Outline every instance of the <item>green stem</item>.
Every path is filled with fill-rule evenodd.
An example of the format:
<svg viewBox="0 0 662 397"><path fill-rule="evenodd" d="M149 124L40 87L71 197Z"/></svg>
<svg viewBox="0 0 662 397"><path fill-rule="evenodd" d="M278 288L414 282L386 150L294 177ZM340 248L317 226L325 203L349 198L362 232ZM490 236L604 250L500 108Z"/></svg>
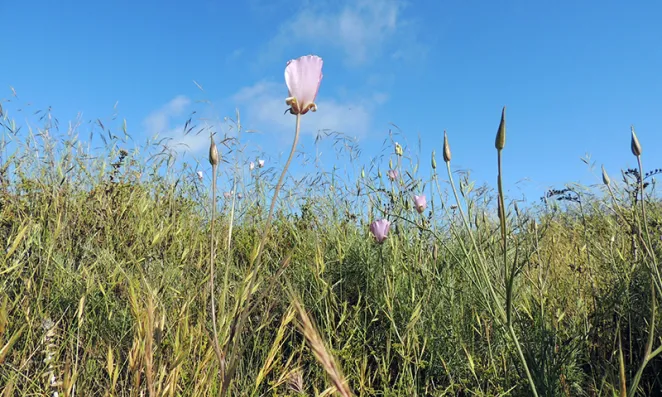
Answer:
<svg viewBox="0 0 662 397"><path fill-rule="evenodd" d="M498 194L500 227L502 243L502 249L504 272L504 280L506 287L506 320L509 327L512 325L512 279L514 273L509 276L508 272L507 255L507 241L505 201L504 198L502 180L502 154L501 150L497 150L498 174L497 180L498 188Z"/></svg>
<svg viewBox="0 0 662 397"><path fill-rule="evenodd" d="M300 134L300 115L297 113L296 118L295 135L290 153L279 179L275 188L268 215L257 251L251 262L252 269L248 276L247 283L243 289L248 292L243 302L249 302L255 290L254 284L259 268L264 246L268 238L272 221L274 210L278 195L281 189L288 169L294 155ZM246 313L250 307L250 303L246 303L246 308L243 314L235 317L235 324L231 325L231 334L228 340L228 345L232 343L234 351L237 344L236 335L240 333L244 323L247 317ZM233 354L230 358L231 362L228 366L228 370L224 377L221 392L221 397L225 396L229 388L229 384L236 368L235 358ZM241 290L238 296L243 296L244 292ZM237 310L239 310L239 300L237 303Z"/></svg>
<svg viewBox="0 0 662 397"><path fill-rule="evenodd" d="M644 355L642 362L632 382L628 396L633 397L635 394L646 366L653 357L652 352L652 346L654 339L656 308L655 287L654 282L651 277L651 315L649 324L648 337ZM662 346L656 350L657 353L662 348Z"/></svg>
<svg viewBox="0 0 662 397"><path fill-rule="evenodd" d="M648 244L647 251L653 262L652 266L655 271L651 275L651 316L649 326L649 332L643 360L634 378L630 389L629 396L633 396L636 392L644 370L650 360L662 351L662 346L658 347L653 355L652 348L654 338L656 310L656 282L660 282L660 275L655 255L650 255L650 247L652 247L645 209L645 198L643 182L643 169L641 160L641 156L637 156L639 171L639 188L641 196L641 201L642 221Z"/></svg>
<svg viewBox="0 0 662 397"><path fill-rule="evenodd" d="M502 241L503 257L504 272L506 287L506 316L507 326L511 337L516 347L518 354L523 366L532 392L535 397L538 397L536 386L529 369L528 365L512 323L512 296L515 273L515 268L508 275L507 249L506 216L502 179L502 151L498 148L498 189L499 211Z"/></svg>
<svg viewBox="0 0 662 397"><path fill-rule="evenodd" d="M215 352L221 368L221 376L223 376L225 369L225 361L221 352L218 336L217 325L215 301L215 251L214 228L215 220L216 198L217 165L212 165L212 181L211 210L210 239L210 285L212 326L213 328L213 343Z"/></svg>
<svg viewBox="0 0 662 397"><path fill-rule="evenodd" d="M486 263L481 254L470 227L462 207L454 182L450 166L450 162L446 162L447 170L452 189L460 214L471 240L479 260L480 267L495 305L502 320L504 320L506 315L503 310L503 309L499 303L499 299L494 289L489 275L487 271Z"/></svg>

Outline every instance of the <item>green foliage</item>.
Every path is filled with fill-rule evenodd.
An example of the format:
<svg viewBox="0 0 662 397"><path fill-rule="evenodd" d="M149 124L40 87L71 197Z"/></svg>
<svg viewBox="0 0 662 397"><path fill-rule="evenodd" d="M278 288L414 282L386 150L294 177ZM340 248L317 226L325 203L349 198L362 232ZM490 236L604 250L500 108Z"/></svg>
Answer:
<svg viewBox="0 0 662 397"><path fill-rule="evenodd" d="M305 330L315 329L357 396L462 396L531 395L507 325L495 314L506 299L501 236L492 189L476 187L466 174L459 182L469 229L465 228L460 211L439 188L439 174L423 180L405 145L403 155L394 157L400 177L393 181L373 170L353 181L320 171L302 183L288 182L278 205L260 271L251 277L251 260L266 218L264 192L273 191L275 176L265 169L239 176L244 198L236 201L234 216L228 201L220 201L215 227L217 296L227 288L218 319L222 344L235 337L238 367L230 382L230 395L315 395L332 392L329 371L316 360L313 341L304 339ZM168 151L148 156L116 149L125 142L115 137L96 158L81 150L72 131L59 141L51 135L40 148L40 159L34 158L33 135L19 138L3 123L5 140L13 140L16 152L0 164L0 240L4 245L0 263L0 395L42 395L55 391L66 395L126 395L217 395L221 388L220 365L213 349L209 300L209 249L208 188L195 178L190 165L176 165ZM609 191L598 189L549 194L546 204L520 209L506 203L507 263L513 263L513 327L540 396L619 395L622 379L629 387L644 358L651 317L655 320L653 351L659 346L661 319L650 315L662 294L650 289L655 256L659 259L662 206L651 185L647 189L645 219L627 179L619 191L613 180ZM638 390L647 396L662 387L660 355L653 355L643 370ZM367 230L371 221L387 216L393 224L386 242L377 245ZM429 208L420 215L411 206L411 194L438 188L428 195ZM296 295L314 323L309 329L293 303ZM493 284L498 301L490 301L486 282ZM245 327L234 329L234 323L245 314ZM623 356L625 380L620 376L619 355ZM487 280L479 273L481 260L485 263ZM252 300L244 300L246 288L255 292ZM651 235L643 235L644 218ZM221 147L240 148L237 141Z"/></svg>

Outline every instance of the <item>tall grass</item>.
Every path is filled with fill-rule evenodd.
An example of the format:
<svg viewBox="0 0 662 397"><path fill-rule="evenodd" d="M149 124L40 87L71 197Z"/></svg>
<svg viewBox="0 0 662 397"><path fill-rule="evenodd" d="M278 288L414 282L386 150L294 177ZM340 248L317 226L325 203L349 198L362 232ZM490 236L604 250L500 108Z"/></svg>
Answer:
<svg viewBox="0 0 662 397"><path fill-rule="evenodd" d="M384 156L359 165L356 144L335 133L341 161L347 161L356 178L318 168L298 181L275 166L248 170L241 135L223 136L216 130L219 146L218 179L234 193L229 198L213 193L195 174L195 161L166 149L157 141L130 151L126 126L110 120L98 121L91 128L105 137L101 150L92 150L77 137L87 125L75 122L64 129L48 111L28 117L9 104L3 104L0 174L0 240L4 245L0 265L0 396L54 395L69 396L343 395L372 396L571 396L654 395L662 390L661 322L656 310L662 295L660 273L662 207L653 182L660 169L645 170L646 154L632 129L632 150L639 168L624 170L618 180L603 170L602 183L591 187L572 184L548 191L525 206L503 195L501 156L518 156L496 139L496 188L475 185L468 175L452 170L449 132L439 146L447 172L442 177L434 155L427 171L408 146L385 139ZM380 245L369 234L369 223L382 217L392 223L387 239ZM429 205L421 215L414 209L412 195L426 193ZM505 134L505 110L497 134Z"/></svg>

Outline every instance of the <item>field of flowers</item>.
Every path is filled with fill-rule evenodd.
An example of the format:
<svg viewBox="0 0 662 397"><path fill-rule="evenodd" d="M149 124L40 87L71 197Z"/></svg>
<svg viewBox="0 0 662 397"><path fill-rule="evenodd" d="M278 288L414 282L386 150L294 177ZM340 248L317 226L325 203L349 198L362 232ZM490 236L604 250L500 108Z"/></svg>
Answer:
<svg viewBox="0 0 662 397"><path fill-rule="evenodd" d="M300 127L309 112L318 111L315 102L322 79L322 59L312 55L289 61L284 72L289 98L283 98L292 119L292 150L283 166L274 167L259 157L244 160L241 133L223 137L209 129L211 176L159 144L130 151L124 133L99 125L105 149L93 154L79 138L76 127L61 128L48 110L35 115L30 126L16 120L24 116L0 107L0 299L0 396L609 396L662 395L662 324L658 311L662 292L661 257L662 207L654 179L662 170L645 168L647 147L631 129L631 152L640 166L609 175L603 167L601 185L590 188L572 184L546 192L538 204L522 205L504 195L501 161L507 152L506 109L495 123L495 186L476 187L467 174L453 171L452 134L445 133L424 174L405 146L394 142L381 166L354 164L356 179L347 180L321 169L296 182L288 173L295 159Z"/></svg>

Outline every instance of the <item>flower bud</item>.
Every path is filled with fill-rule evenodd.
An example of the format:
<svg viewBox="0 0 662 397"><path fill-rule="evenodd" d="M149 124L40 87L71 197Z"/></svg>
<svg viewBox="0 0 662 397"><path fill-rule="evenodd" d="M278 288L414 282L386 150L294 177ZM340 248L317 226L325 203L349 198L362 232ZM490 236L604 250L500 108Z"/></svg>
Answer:
<svg viewBox="0 0 662 397"><path fill-rule="evenodd" d="M432 169L436 169L437 163L436 165L436 160L435 151L433 150L431 158L431 163Z"/></svg>
<svg viewBox="0 0 662 397"><path fill-rule="evenodd" d="M210 136L211 142L209 153L209 161L212 166L217 166L219 163L219 155L217 147L212 136L211 138Z"/></svg>
<svg viewBox="0 0 662 397"><path fill-rule="evenodd" d="M604 165L602 165L602 179L604 184L608 186L610 185L610 179L604 167Z"/></svg>
<svg viewBox="0 0 662 397"><path fill-rule="evenodd" d="M642 149L637 137L633 126L631 126L631 150L634 155L638 157L642 155Z"/></svg>
<svg viewBox="0 0 662 397"><path fill-rule="evenodd" d="M443 152L443 158L446 163L450 162L451 160L451 153L447 137L447 134L445 130L444 132Z"/></svg>
<svg viewBox="0 0 662 397"><path fill-rule="evenodd" d="M506 126L505 115L506 107L504 106L502 110L501 120L499 126L495 142L495 146L497 150L501 150L505 147L506 131Z"/></svg>
<svg viewBox="0 0 662 397"><path fill-rule="evenodd" d="M402 146L398 143L396 141L395 146L395 151L396 155L401 156L403 155L403 150Z"/></svg>

